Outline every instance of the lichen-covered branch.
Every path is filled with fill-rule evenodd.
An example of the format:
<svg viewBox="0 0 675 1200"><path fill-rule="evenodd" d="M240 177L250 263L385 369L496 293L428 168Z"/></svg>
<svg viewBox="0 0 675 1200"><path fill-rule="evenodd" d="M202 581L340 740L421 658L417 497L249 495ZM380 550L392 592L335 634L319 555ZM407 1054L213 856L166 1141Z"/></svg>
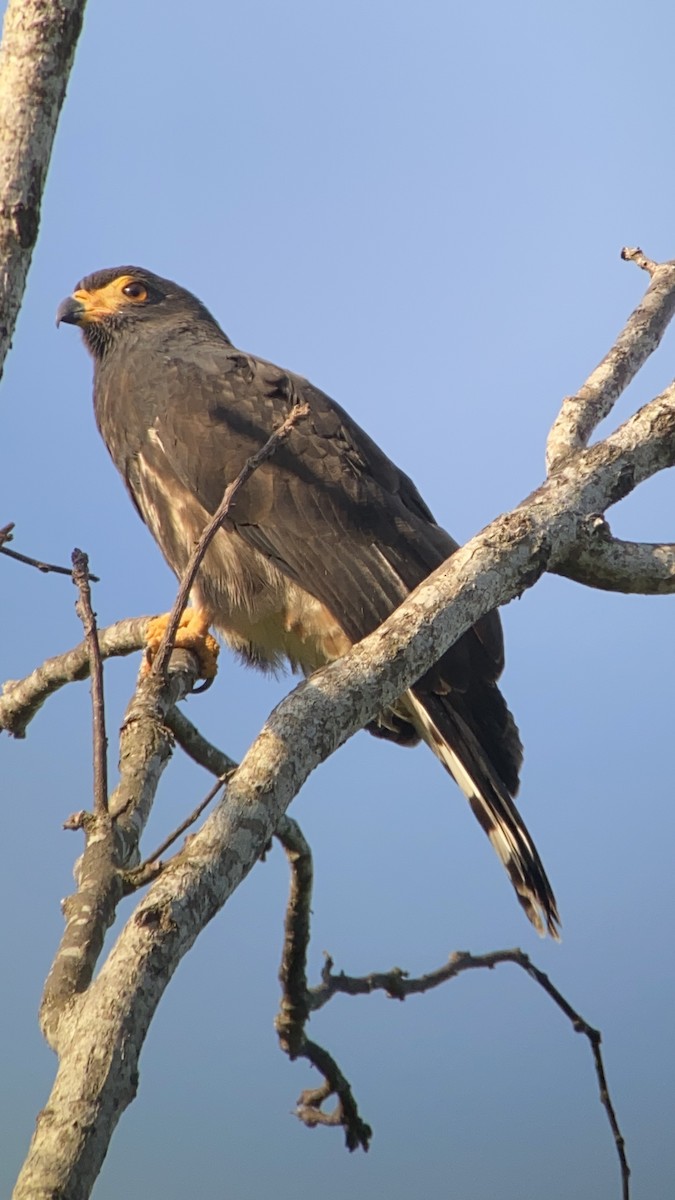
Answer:
<svg viewBox="0 0 675 1200"><path fill-rule="evenodd" d="M639 249L631 250L624 248L622 257L644 267L648 263L651 280L647 291L609 352L575 395L566 397L549 434L547 445L547 467L549 472L555 470L574 452L586 446L591 435L601 421L608 416L615 402L658 346L675 310L675 262L656 264L647 259Z"/></svg>
<svg viewBox="0 0 675 1200"><path fill-rule="evenodd" d="M2 43L0 47L0 376L11 341L39 228L41 202L54 138L81 27L86 0L9 0L5 14Z"/></svg>
<svg viewBox="0 0 675 1200"><path fill-rule="evenodd" d="M25 738L28 725L49 697L68 683L86 679L89 674L89 657L86 639L70 650L47 660L22 680L6 680L0 699L0 731L4 730L16 738ZM125 656L140 650L145 645L145 633L150 617L144 616L119 621L106 628L98 630L99 647L102 658Z"/></svg>
<svg viewBox="0 0 675 1200"><path fill-rule="evenodd" d="M644 543L625 541L612 537L608 523L602 516L591 516L580 530L577 539L564 563L552 568L554 572L582 584L599 589L630 594L663 595L675 593L675 543Z"/></svg>
<svg viewBox="0 0 675 1200"><path fill-rule="evenodd" d="M70 829L82 828L85 835L85 849L77 868L77 890L63 902L65 929L45 985L40 1012L41 1027L49 1044L60 1052L63 1046L62 1027L64 1014L72 1013L72 1001L89 987L102 948L105 935L114 919L118 903L127 890L126 869L137 857L139 840L148 817L160 777L171 756L171 734L165 724L166 712L192 689L198 674L198 661L190 652L176 651L172 658L167 682L161 686L155 678L146 678L138 687L127 710L120 742L120 781L107 807L97 806L94 812L74 814L66 824Z"/></svg>

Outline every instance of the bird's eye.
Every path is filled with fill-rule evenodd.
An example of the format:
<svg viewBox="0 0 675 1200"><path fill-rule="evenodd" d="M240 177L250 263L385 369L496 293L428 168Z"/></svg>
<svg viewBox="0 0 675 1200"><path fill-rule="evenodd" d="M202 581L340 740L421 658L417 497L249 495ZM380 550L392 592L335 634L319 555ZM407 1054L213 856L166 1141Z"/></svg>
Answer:
<svg viewBox="0 0 675 1200"><path fill-rule="evenodd" d="M141 302L147 299L148 294L147 289L141 282L133 281L124 286L122 290L124 295L130 299L137 302Z"/></svg>

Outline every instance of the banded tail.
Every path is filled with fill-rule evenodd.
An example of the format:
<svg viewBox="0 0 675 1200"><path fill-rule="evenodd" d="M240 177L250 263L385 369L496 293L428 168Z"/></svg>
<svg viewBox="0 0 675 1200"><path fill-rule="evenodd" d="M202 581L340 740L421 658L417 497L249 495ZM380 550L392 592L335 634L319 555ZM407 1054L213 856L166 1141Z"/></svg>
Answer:
<svg viewBox="0 0 675 1200"><path fill-rule="evenodd" d="M529 919L542 937L548 932L554 939L559 940L559 918L555 897L535 845L511 797L509 788L500 778L475 733L453 704L443 696L416 689L407 692L401 703L416 731L436 755L466 796L473 812L486 833L505 868L522 906ZM504 704L505 716L513 722Z"/></svg>

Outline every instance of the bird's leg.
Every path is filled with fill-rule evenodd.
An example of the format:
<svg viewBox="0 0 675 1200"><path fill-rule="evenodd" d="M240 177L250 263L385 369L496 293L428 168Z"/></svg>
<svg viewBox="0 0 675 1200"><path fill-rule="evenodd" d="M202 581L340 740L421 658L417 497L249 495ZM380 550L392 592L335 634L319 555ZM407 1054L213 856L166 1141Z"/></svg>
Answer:
<svg viewBox="0 0 675 1200"><path fill-rule="evenodd" d="M210 615L207 610L197 607L187 607L182 614L174 642L174 649L188 649L196 654L200 664L200 676L206 680L212 680L217 672L217 661L220 648L214 637L209 633ZM168 613L149 619L146 629L146 670L150 666L158 649L169 620L170 614Z"/></svg>

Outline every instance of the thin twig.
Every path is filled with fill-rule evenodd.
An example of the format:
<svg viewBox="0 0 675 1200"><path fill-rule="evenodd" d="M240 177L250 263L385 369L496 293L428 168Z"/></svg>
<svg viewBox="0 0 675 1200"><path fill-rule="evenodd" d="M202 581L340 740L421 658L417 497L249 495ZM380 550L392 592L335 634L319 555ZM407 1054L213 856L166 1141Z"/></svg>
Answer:
<svg viewBox="0 0 675 1200"><path fill-rule="evenodd" d="M216 511L203 530L185 569L175 601L170 613L168 622L153 662L153 671L158 675L164 673L171 653L182 614L187 604L200 565L213 538L234 504L238 493L255 471L274 454L298 421L309 413L309 405L297 403L286 418L271 435L261 449L249 458L237 476L226 488L221 502Z"/></svg>
<svg viewBox="0 0 675 1200"><path fill-rule="evenodd" d="M237 768L238 764L218 748L208 741L180 709L173 707L167 714L165 723L171 730L177 742L193 761L218 777L225 778Z"/></svg>
<svg viewBox="0 0 675 1200"><path fill-rule="evenodd" d="M457 951L441 968L416 978L397 967L385 973L372 973L362 978L333 973L333 960L327 954L320 986L307 988L306 964L310 933L313 874L311 849L295 819L283 816L274 833L284 848L291 870L291 884L285 919L284 945L279 974L283 992L275 1025L282 1048L292 1060L302 1056L324 1073L324 1085L302 1093L295 1113L306 1125L342 1125L347 1144L351 1150L361 1145L367 1150L372 1131L361 1119L349 1084L328 1052L305 1036L305 1024L311 1014L324 1006L335 994L364 995L379 990L402 1002L409 995L424 993L472 969L491 969L507 961L520 967L541 986L571 1022L575 1031L585 1034L591 1045L601 1101L606 1110L620 1162L623 1200L629 1200L629 1170L623 1138L609 1092L601 1050L601 1034L573 1008L543 972L519 949L497 951L479 956ZM213 745L176 708L167 713L167 722L190 757L213 773L229 774L236 764ZM330 1095L338 1096L337 1106L328 1114L320 1106ZM148 864L165 852L163 845L147 860Z"/></svg>
<svg viewBox="0 0 675 1200"><path fill-rule="evenodd" d="M521 949L501 950L475 956L467 952L455 952L442 967L419 977L412 977L397 967L386 973L372 973L366 976L352 977L343 973L333 974L333 961L328 955L322 973L322 983L309 991L309 1007L312 1012L324 1006L335 994L362 995L383 990L389 997L403 1001L410 995L424 993L435 988L467 971L477 969L491 969L503 963L511 963L519 967L535 980L570 1021L575 1031L584 1034L591 1046L601 1102L605 1108L620 1162L623 1200L629 1200L630 1193L629 1184L630 1171L625 1151L625 1144L608 1089L601 1049L601 1033L589 1024L569 1003L554 985L546 974L536 967Z"/></svg>
<svg viewBox="0 0 675 1200"><path fill-rule="evenodd" d="M94 812L99 818L108 812L107 767L107 738L106 734L102 660L95 615L92 609L88 555L77 548L72 552L72 577L80 595L75 607L83 626L88 649L90 667L93 725L93 774Z"/></svg>
<svg viewBox="0 0 675 1200"><path fill-rule="evenodd" d="M132 890L145 885L152 877L151 869L166 851L197 819L226 783L229 776L238 766L232 759L210 743L184 714L175 706L166 713L165 725L170 729L178 743L193 760L218 777L217 782L195 809L140 865L127 873L126 878L127 887Z"/></svg>
<svg viewBox="0 0 675 1200"><path fill-rule="evenodd" d="M157 862L169 847L194 823L209 804L226 784L226 778L219 778L207 794L188 817L184 819L176 829L170 834L165 839L144 861L137 870L142 870L149 865Z"/></svg>
<svg viewBox="0 0 675 1200"><path fill-rule="evenodd" d="M5 543L13 539L14 521L0 528L0 553L15 560L35 568L43 573L55 573L72 578L72 569L48 563L9 549ZM88 579L92 582L100 582L97 576L90 574Z"/></svg>
<svg viewBox="0 0 675 1200"><path fill-rule="evenodd" d="M617 1150L621 1169L623 1200L629 1200L630 1192L630 1170L625 1150L625 1141L621 1133L616 1114L609 1092L601 1049L602 1034L599 1030L591 1026L573 1009L544 972L537 968L524 953L519 951L520 957L518 963L545 991L571 1022L575 1031L586 1036L591 1046L599 1089L601 1103L605 1107Z"/></svg>

